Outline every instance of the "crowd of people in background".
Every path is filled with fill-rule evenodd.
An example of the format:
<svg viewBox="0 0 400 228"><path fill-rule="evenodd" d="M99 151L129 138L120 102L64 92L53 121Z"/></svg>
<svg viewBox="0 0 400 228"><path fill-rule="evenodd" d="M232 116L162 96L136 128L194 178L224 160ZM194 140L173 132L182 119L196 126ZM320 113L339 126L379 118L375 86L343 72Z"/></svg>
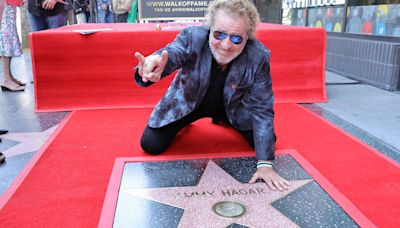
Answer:
<svg viewBox="0 0 400 228"><path fill-rule="evenodd" d="M73 12L72 14L74 19L73 23L135 23L137 20L137 0L73 0L72 7L65 8L68 11Z"/></svg>
<svg viewBox="0 0 400 228"><path fill-rule="evenodd" d="M0 54L2 58L3 66L3 80L0 87L4 91L9 91L13 92L24 91L26 83L20 81L14 77L11 71L11 61L13 57L17 57L22 55L22 50L20 40L18 36L16 22L17 12L17 8L22 6L27 3L27 14L30 27L32 32L59 27L69 24L92 23L135 23L137 20L137 0L0 0L0 20L1 24L0 35Z"/></svg>
<svg viewBox="0 0 400 228"><path fill-rule="evenodd" d="M3 64L3 74L2 81L0 85L2 91L13 92L25 91L26 83L16 79L11 71L11 64L12 58L22 56L22 49L17 29L17 9L27 4L27 16L31 32L60 27L69 24L92 23L137 23L137 0L0 0L0 54Z"/></svg>

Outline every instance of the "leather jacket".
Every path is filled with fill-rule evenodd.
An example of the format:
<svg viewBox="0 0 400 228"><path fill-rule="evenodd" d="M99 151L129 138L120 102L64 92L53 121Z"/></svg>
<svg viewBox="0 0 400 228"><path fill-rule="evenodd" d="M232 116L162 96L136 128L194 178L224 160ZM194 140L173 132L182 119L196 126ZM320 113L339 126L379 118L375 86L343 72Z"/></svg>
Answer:
<svg viewBox="0 0 400 228"><path fill-rule="evenodd" d="M236 128L243 131L252 130L256 154L256 158L260 160L270 160L274 159L275 144L276 138L274 130L274 114L273 105L274 101L269 62L270 52L258 39L248 40L242 53L232 61L225 83L223 94L224 107L229 121ZM212 56L209 45L209 27L194 26L186 28L169 44L154 54L160 54L162 50L168 50L168 61L162 74L163 78L178 69L179 70L166 93L156 106L151 115L148 123L149 127L158 128L180 119L190 113L200 104L206 93L209 84L211 72ZM143 82L137 73L134 79L139 86L150 86L152 82Z"/></svg>

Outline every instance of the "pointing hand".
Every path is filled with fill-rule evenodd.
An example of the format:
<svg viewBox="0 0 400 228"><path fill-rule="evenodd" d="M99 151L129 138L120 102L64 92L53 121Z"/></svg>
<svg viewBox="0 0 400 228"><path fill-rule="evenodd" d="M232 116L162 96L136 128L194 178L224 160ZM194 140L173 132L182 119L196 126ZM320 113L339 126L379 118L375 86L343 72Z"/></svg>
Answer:
<svg viewBox="0 0 400 228"><path fill-rule="evenodd" d="M152 55L145 57L139 52L136 52L135 55L139 63L138 65L139 69L139 74L142 78L143 82L151 81L152 82L156 82L160 80L161 79L161 75L168 60L168 53L165 49L163 52L162 50L161 56L157 55Z"/></svg>

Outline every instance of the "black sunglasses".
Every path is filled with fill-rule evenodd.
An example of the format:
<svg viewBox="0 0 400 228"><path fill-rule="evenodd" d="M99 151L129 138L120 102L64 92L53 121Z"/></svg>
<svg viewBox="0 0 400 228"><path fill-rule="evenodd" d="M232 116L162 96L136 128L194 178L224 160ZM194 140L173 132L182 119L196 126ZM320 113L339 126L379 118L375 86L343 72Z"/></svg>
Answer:
<svg viewBox="0 0 400 228"><path fill-rule="evenodd" d="M237 45L242 43L243 41L243 37L238 35L229 35L226 33L219 31L214 31L213 33L213 37L218 40L223 40L225 39L229 36L232 43Z"/></svg>

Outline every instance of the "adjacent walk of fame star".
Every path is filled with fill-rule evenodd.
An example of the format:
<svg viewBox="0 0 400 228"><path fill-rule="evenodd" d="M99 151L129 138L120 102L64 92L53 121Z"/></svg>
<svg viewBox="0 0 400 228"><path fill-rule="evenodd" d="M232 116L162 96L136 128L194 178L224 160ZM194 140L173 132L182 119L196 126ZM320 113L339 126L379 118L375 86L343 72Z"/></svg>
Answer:
<svg viewBox="0 0 400 228"><path fill-rule="evenodd" d="M15 156L21 154L37 151L44 143L53 132L56 129L57 125L46 130L41 132L11 133L6 134L1 136L2 139L6 139L19 142L19 143L2 152L6 157L10 157Z"/></svg>
<svg viewBox="0 0 400 228"><path fill-rule="evenodd" d="M184 209L183 215L180 221L179 227L203 227L208 224L214 227L226 227L234 223L250 227L299 227L271 205L275 201L285 196L312 181L311 179L305 180L290 181L290 186L288 190L282 192L270 190L264 182L258 182L254 184L242 183L238 181L213 162L210 160L197 186L160 188L152 189L133 189L121 190L122 192ZM228 218L217 215L212 209L213 205L222 201L233 201L241 204L246 208L246 212L242 216L234 218Z"/></svg>

